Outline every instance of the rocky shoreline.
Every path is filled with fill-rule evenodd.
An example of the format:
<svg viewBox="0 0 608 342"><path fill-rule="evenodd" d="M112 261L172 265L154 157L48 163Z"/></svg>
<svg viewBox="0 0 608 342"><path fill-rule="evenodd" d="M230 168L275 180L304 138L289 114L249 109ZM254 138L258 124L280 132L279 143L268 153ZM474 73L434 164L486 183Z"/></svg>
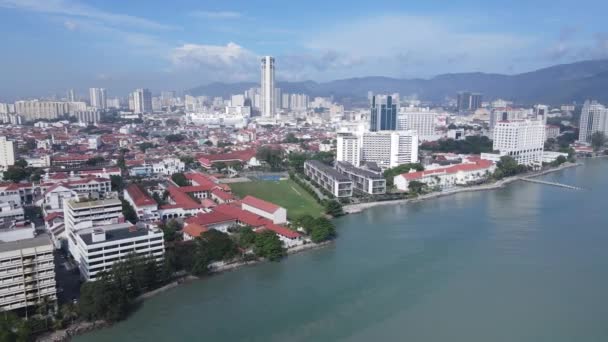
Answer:
<svg viewBox="0 0 608 342"><path fill-rule="evenodd" d="M346 205L343 208L346 213L351 214L359 213L369 208L380 206L400 204L411 203L452 195L459 193L492 190L501 188L510 183L526 178L538 177L550 173L559 171L568 168L583 165L579 163L564 163L562 165L535 173L528 173L503 179L493 183L452 189L450 190L423 195L415 198L365 203Z"/></svg>

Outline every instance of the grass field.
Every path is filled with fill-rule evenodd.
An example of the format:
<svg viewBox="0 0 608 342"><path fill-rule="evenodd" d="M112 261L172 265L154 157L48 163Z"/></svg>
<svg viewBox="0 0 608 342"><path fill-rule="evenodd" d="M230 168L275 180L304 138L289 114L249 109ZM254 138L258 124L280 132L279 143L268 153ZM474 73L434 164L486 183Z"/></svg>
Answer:
<svg viewBox="0 0 608 342"><path fill-rule="evenodd" d="M308 214L317 217L321 216L323 210L322 206L317 203L313 197L297 184L291 180L284 180L280 181L259 181L239 183L234 183L230 184L232 191L243 199L247 195L251 195L279 205L287 209L288 218L293 219L303 215Z"/></svg>

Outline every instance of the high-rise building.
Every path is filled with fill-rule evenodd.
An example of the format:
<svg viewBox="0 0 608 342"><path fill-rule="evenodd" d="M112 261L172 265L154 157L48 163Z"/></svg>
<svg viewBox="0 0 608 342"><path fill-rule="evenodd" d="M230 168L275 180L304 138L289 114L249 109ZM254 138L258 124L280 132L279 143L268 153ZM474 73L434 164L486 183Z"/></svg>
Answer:
<svg viewBox="0 0 608 342"><path fill-rule="evenodd" d="M360 143L361 147L361 160L365 162L373 162L383 169L395 167L402 164L418 162L418 137L416 131L382 131L378 132L366 132L362 134Z"/></svg>
<svg viewBox="0 0 608 342"><path fill-rule="evenodd" d="M608 133L608 108L595 101L586 101L582 107L579 128L579 141L582 142L590 143L593 133L598 132Z"/></svg>
<svg viewBox="0 0 608 342"><path fill-rule="evenodd" d="M261 61L261 92L260 96L261 104L260 108L261 110L262 116L269 117L273 117L275 113L276 106L275 101L275 61L273 57L269 56L264 56Z"/></svg>
<svg viewBox="0 0 608 342"><path fill-rule="evenodd" d="M281 99L281 108L284 109L288 109L290 108L290 104L289 102L290 98L290 94L286 93L283 93Z"/></svg>
<svg viewBox="0 0 608 342"><path fill-rule="evenodd" d="M493 131L493 150L498 151L501 156L510 156L516 160L518 164L530 166L535 169L542 167L542 162L545 139L545 120L541 118L534 119L514 120L505 120L497 122Z"/></svg>
<svg viewBox="0 0 608 342"><path fill-rule="evenodd" d="M530 109L514 108L494 108L490 114L489 127L492 131L497 122L504 121L520 120L525 119L532 115Z"/></svg>
<svg viewBox="0 0 608 342"><path fill-rule="evenodd" d="M111 108L116 109L120 108L120 100L117 98L106 99L106 108Z"/></svg>
<svg viewBox="0 0 608 342"><path fill-rule="evenodd" d="M174 99L176 96L176 95L175 91L162 91L160 96L162 105L163 106L167 107L173 105L174 103Z"/></svg>
<svg viewBox="0 0 608 342"><path fill-rule="evenodd" d="M355 166L360 166L361 154L360 137L349 133L338 133L337 138L337 149L336 160L342 162L347 162Z"/></svg>
<svg viewBox="0 0 608 342"><path fill-rule="evenodd" d="M474 111L481 108L482 100L482 94L478 93L465 92L461 92L457 94L457 105L458 111Z"/></svg>
<svg viewBox="0 0 608 342"><path fill-rule="evenodd" d="M42 303L43 298L51 305L56 299L55 267L53 254L54 246L46 234L35 236L33 228L13 228L9 230L5 229L0 230L0 311L9 311L37 305Z"/></svg>
<svg viewBox="0 0 608 342"><path fill-rule="evenodd" d="M378 131L393 130L397 130L397 114L398 108L397 104L393 102L392 96L388 95L376 95L372 97L370 112L370 126L369 130L373 132Z"/></svg>
<svg viewBox="0 0 608 342"><path fill-rule="evenodd" d="M48 101L29 100L25 101L19 101L15 102L15 110L16 114L20 115L27 121L32 121L40 119L50 119L50 120L59 118L69 114L70 107L69 102Z"/></svg>
<svg viewBox="0 0 608 342"><path fill-rule="evenodd" d="M400 111L397 117L397 130L415 130L419 137L431 137L436 135L436 125L438 114L428 108L406 107L401 107Z"/></svg>
<svg viewBox="0 0 608 342"><path fill-rule="evenodd" d="M281 108L282 93L280 88L275 88L274 91L274 95L273 93L275 104L275 109L277 113L277 116Z"/></svg>
<svg viewBox="0 0 608 342"><path fill-rule="evenodd" d="M136 91L132 93L133 106L132 110L137 114L148 113L152 113L152 99L151 92L148 90L150 89L142 88L134 90Z"/></svg>
<svg viewBox="0 0 608 342"><path fill-rule="evenodd" d="M106 107L106 90L103 88L91 88L89 89L90 101L90 106L100 109L105 109Z"/></svg>
<svg viewBox="0 0 608 342"><path fill-rule="evenodd" d="M5 136L0 136L0 168L6 169L7 167L15 164L15 152L14 145L13 141L9 141Z"/></svg>
<svg viewBox="0 0 608 342"><path fill-rule="evenodd" d="M245 97L243 94L239 94L237 95L232 95L231 98L231 104L229 104L233 107L240 107L244 106L245 102Z"/></svg>
<svg viewBox="0 0 608 342"><path fill-rule="evenodd" d="M67 94L67 98L69 102L75 102L76 100L74 89L70 89Z"/></svg>

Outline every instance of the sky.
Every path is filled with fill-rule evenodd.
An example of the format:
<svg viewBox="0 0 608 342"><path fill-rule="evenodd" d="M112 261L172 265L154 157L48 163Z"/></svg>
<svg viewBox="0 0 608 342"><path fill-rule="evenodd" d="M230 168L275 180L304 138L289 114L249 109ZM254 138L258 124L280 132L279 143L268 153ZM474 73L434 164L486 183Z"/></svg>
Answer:
<svg viewBox="0 0 608 342"><path fill-rule="evenodd" d="M608 25L604 24L608 7L608 1L521 0L497 1L451 0L404 1L380 0L373 1L319 0L296 1L216 0L0 0L0 101L64 94L71 87L83 96L88 87L106 87L110 96L122 97L135 88L148 87L155 93L165 90L179 91L214 82L259 81L259 57L272 54L276 60L276 79L292 81L311 80L320 81L363 76L385 76L399 78L428 78L439 74L461 72L520 73L552 65L583 60L608 58Z"/></svg>

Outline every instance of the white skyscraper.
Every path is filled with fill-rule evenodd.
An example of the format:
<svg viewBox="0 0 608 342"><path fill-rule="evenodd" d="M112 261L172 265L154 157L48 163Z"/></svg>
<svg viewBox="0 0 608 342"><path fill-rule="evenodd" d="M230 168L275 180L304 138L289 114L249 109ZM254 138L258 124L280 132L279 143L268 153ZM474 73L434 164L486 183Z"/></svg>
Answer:
<svg viewBox="0 0 608 342"><path fill-rule="evenodd" d="M132 94L133 103L133 107L134 113L140 114L143 113L151 113L153 109L152 108L152 98L151 93L148 89L144 88L142 89L138 89L134 92Z"/></svg>
<svg viewBox="0 0 608 342"><path fill-rule="evenodd" d="M366 132L362 134L360 143L361 147L361 160L365 162L374 162L382 168L389 168L408 163L414 163L418 162L418 137L416 131L380 131L378 132Z"/></svg>
<svg viewBox="0 0 608 342"><path fill-rule="evenodd" d="M337 161L347 162L355 166L360 166L361 157L361 153L360 138L352 134L346 133L339 133L337 136L337 156L336 154Z"/></svg>
<svg viewBox="0 0 608 342"><path fill-rule="evenodd" d="M586 101L581 111L579 137L579 141L590 143L591 141L591 136L596 132L601 132L608 133L608 108L595 101Z"/></svg>
<svg viewBox="0 0 608 342"><path fill-rule="evenodd" d="M7 167L15 164L15 157L14 146L13 141L8 141L4 135L0 139L0 168L6 169Z"/></svg>
<svg viewBox="0 0 608 342"><path fill-rule="evenodd" d="M269 117L274 117L276 107L275 102L275 64L274 66L275 61L273 57L269 56L264 56L261 61L261 97L260 95L261 103L261 110L262 116Z"/></svg>
<svg viewBox="0 0 608 342"><path fill-rule="evenodd" d="M413 130L417 131L419 137L424 140L424 137L431 137L436 135L435 129L437 117L437 113L426 108L406 107L402 107L401 110L397 116L397 130Z"/></svg>
<svg viewBox="0 0 608 342"><path fill-rule="evenodd" d="M90 101L90 105L93 107L100 109L105 109L106 107L106 90L103 88L91 88L89 89Z"/></svg>
<svg viewBox="0 0 608 342"><path fill-rule="evenodd" d="M75 102L76 100L74 89L70 89L67 94L67 98L69 102Z"/></svg>
<svg viewBox="0 0 608 342"><path fill-rule="evenodd" d="M498 151L501 156L512 156L519 164L530 166L538 170L542 165L543 154L545 138L545 121L542 117L537 119L514 120L512 121L506 120L497 122L493 131L493 150Z"/></svg>

